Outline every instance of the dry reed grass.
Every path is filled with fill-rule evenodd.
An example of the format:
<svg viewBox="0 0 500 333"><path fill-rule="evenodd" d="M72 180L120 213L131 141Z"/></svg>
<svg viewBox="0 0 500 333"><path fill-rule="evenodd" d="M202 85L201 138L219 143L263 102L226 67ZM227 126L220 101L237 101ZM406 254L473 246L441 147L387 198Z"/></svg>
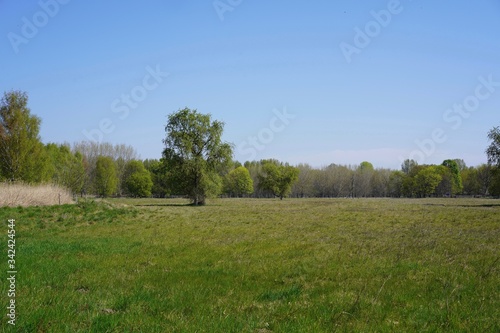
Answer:
<svg viewBox="0 0 500 333"><path fill-rule="evenodd" d="M73 203L72 195L67 189L53 185L48 184L40 185L31 185L16 183L0 183L0 207L8 206L13 207L21 206L25 207L32 206L45 206L61 204L68 204Z"/></svg>

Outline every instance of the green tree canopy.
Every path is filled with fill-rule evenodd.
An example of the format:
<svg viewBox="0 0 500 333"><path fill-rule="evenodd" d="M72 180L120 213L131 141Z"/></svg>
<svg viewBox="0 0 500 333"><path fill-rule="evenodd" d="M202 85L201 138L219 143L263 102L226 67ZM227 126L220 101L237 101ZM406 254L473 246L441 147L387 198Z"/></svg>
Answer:
<svg viewBox="0 0 500 333"><path fill-rule="evenodd" d="M452 160L448 159L448 160L443 161L442 166L445 166L450 171L452 179L451 182L451 187L449 193L450 195L454 195L462 192L463 188L461 175L460 172L460 167L456 160Z"/></svg>
<svg viewBox="0 0 500 333"><path fill-rule="evenodd" d="M227 174L224 179L224 188L225 192L232 196L240 197L240 196L252 194L254 190L253 185L253 181L251 177L248 169L243 166L239 166Z"/></svg>
<svg viewBox="0 0 500 333"><path fill-rule="evenodd" d="M39 133L41 120L39 117L32 115L28 106L28 97L26 93L18 91L12 91L4 94L0 102L0 177L12 181L23 181L31 183L37 183L50 180L50 175L48 171L49 167L43 144L40 141Z"/></svg>
<svg viewBox="0 0 500 333"><path fill-rule="evenodd" d="M488 139L491 141L489 146L486 151L488 158L488 164L492 166L491 173L491 185L489 186L489 190L490 194L496 197L500 197L500 127L494 127L488 134Z"/></svg>
<svg viewBox="0 0 500 333"><path fill-rule="evenodd" d="M259 186L263 189L271 192L274 196L278 197L282 200L291 193L292 186L298 179L299 173L299 169L288 164L282 163L272 160L262 162L262 171L259 175Z"/></svg>
<svg viewBox="0 0 500 333"><path fill-rule="evenodd" d="M374 171L374 167L372 163L366 161L362 161L364 162L361 162L359 167L360 171L365 172L370 172Z"/></svg>
<svg viewBox="0 0 500 333"><path fill-rule="evenodd" d="M488 163L497 167L500 167L500 127L494 127L488 134L488 139L491 141L489 146L486 151L488 158Z"/></svg>
<svg viewBox="0 0 500 333"><path fill-rule="evenodd" d="M403 183L404 179L408 176L402 171L392 171L389 178L389 194L391 197L395 197L400 198L403 194Z"/></svg>
<svg viewBox="0 0 500 333"><path fill-rule="evenodd" d="M401 166L401 170L404 174L409 175L412 171L414 168L418 166L418 164L415 160L405 159Z"/></svg>
<svg viewBox="0 0 500 333"><path fill-rule="evenodd" d="M153 184L150 173L144 166L144 164L140 161L134 160L127 163L125 167L124 176L124 182L125 188L128 194L135 197L150 197Z"/></svg>
<svg viewBox="0 0 500 333"><path fill-rule="evenodd" d="M489 190L489 194L495 197L500 197L500 167L492 168L491 183L488 190Z"/></svg>
<svg viewBox="0 0 500 333"><path fill-rule="evenodd" d="M424 198L432 195L435 191L442 179L439 169L435 166L426 166L419 171L415 177L415 181L416 191L417 195Z"/></svg>
<svg viewBox="0 0 500 333"><path fill-rule="evenodd" d="M100 196L105 197L109 196L115 193L117 189L118 179L116 172L116 167L114 162L112 158L104 156L99 156L97 159L96 164L94 181L94 185L96 193Z"/></svg>
<svg viewBox="0 0 500 333"><path fill-rule="evenodd" d="M165 165L162 161L155 159L146 159L143 163L146 169L150 172L152 181L153 181L153 186L151 191L153 196L163 198L167 196L170 192L170 189L168 187L168 180L167 178L168 174Z"/></svg>
<svg viewBox="0 0 500 333"><path fill-rule="evenodd" d="M54 183L69 189L74 193L81 193L84 185L86 175L84 167L83 158L81 154L77 152L73 154L70 149L69 145L58 145L53 143L49 143L45 147L50 163L50 174Z"/></svg>
<svg viewBox="0 0 500 333"><path fill-rule="evenodd" d="M211 120L211 115L202 114L187 107L172 114L168 118L168 122L165 128L166 136L164 140L165 147L163 155L169 175L169 185L176 194L187 195L192 201L194 205L204 205L207 197L214 196L220 193L221 187L221 173L230 163L232 156L232 148L230 144L223 142L221 138L224 126L223 122Z"/></svg>

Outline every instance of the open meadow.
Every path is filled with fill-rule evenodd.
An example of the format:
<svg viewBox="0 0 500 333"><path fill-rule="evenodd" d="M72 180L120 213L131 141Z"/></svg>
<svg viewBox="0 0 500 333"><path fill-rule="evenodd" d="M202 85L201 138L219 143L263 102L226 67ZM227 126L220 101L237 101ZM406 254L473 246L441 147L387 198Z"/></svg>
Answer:
<svg viewBox="0 0 500 333"><path fill-rule="evenodd" d="M47 207L0 208L3 226L4 277L7 271L7 219L16 219L16 327L8 327L6 314L2 314L1 331L32 332L365 332L500 332L500 201L483 199L288 199L284 200L230 199L211 200L203 207L187 206L184 200L136 199L112 199L103 201L83 201L77 204ZM7 313L7 298L2 297L2 310ZM2 283L2 295L8 294L8 283Z"/></svg>

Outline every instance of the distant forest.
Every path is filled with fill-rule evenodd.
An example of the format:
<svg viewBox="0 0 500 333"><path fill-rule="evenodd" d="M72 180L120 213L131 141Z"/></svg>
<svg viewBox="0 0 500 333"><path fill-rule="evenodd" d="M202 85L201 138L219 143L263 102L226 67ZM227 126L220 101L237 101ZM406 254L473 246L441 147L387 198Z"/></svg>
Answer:
<svg viewBox="0 0 500 333"><path fill-rule="evenodd" d="M162 159L151 159L141 160L136 150L132 146L84 141L72 144L41 143L39 135L41 119L29 112L27 94L19 91L5 92L0 105L0 181L6 182L43 183L53 183L70 189L74 195L153 197L187 196L203 202L206 197L251 197L255 198L286 197L306 198L311 197L406 197L410 198L468 196L500 196L500 130L496 126L487 134L492 144L484 150L489 163L477 166L467 166L462 159L449 159L438 165L419 165L413 160L405 160L400 170L376 168L369 162L363 162L359 165L344 165L332 164L317 169L307 164L291 165L275 160L248 161L242 164L232 160L232 147L219 139L224 125L192 110L184 109L171 116L166 128L165 148ZM206 141L196 142L201 137Z"/></svg>

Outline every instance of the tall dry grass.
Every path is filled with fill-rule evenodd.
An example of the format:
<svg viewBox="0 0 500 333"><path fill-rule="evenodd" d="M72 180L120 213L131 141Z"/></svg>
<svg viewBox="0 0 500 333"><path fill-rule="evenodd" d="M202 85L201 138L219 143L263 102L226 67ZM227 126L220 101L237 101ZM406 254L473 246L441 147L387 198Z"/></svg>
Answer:
<svg viewBox="0 0 500 333"><path fill-rule="evenodd" d="M73 203L72 195L67 189L59 187L55 185L46 184L44 185L31 185L16 183L0 183L0 208L5 206L14 207L21 206L25 207L30 206L44 206L62 204L68 204Z"/></svg>

